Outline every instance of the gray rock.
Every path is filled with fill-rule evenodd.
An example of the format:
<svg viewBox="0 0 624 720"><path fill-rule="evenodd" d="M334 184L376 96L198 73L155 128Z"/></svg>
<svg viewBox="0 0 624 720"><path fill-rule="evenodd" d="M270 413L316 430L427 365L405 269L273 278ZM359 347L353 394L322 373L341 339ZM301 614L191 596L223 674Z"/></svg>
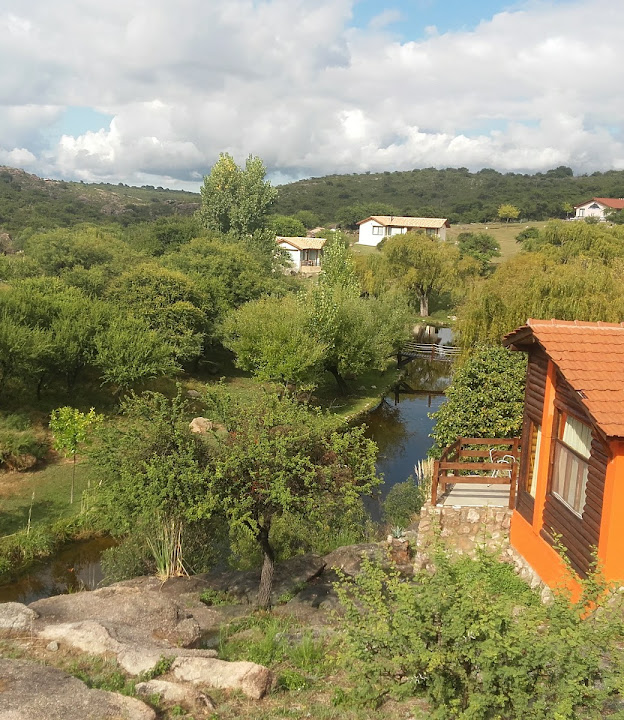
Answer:
<svg viewBox="0 0 624 720"><path fill-rule="evenodd" d="M46 647L46 651L47 650L51 652L55 652L59 650L59 643L55 641L51 641Z"/></svg>
<svg viewBox="0 0 624 720"><path fill-rule="evenodd" d="M155 720L156 716L153 710L139 700L106 691L90 689L81 681L57 669L32 662L21 660L0 659L0 720L84 720Z"/></svg>
<svg viewBox="0 0 624 720"><path fill-rule="evenodd" d="M98 623L116 640L124 644L144 646L152 643L161 647L187 647L198 644L201 634L199 626L192 618L190 613L160 591L162 584L155 578L142 578L133 585L121 583L93 591L51 597L34 602L29 607L38 613L40 617L35 623L35 628L52 625L85 621ZM48 639L60 639L55 636Z"/></svg>
<svg viewBox="0 0 624 720"><path fill-rule="evenodd" d="M239 690L252 699L261 699L269 690L273 681L272 673L266 667L250 662L228 662L217 659L182 657L176 659L172 665L171 672L176 679L196 685L229 690Z"/></svg>
<svg viewBox="0 0 624 720"><path fill-rule="evenodd" d="M22 603L14 602L7 602L0 604L0 636L5 636L15 634L20 634L31 630L34 620L38 617L37 613Z"/></svg>
<svg viewBox="0 0 624 720"><path fill-rule="evenodd" d="M186 392L188 397L193 399L197 399L201 398L201 393L196 390L192 389L190 389Z"/></svg>
<svg viewBox="0 0 624 720"><path fill-rule="evenodd" d="M190 422L189 427L190 431L193 433L202 435L205 434L213 429L213 422L203 417L196 417Z"/></svg>
<svg viewBox="0 0 624 720"><path fill-rule="evenodd" d="M323 558L326 564L327 568L338 569L347 575L352 577L358 574L360 570L363 556L370 560L376 560L383 563L387 562L387 557L385 553L377 543L362 543L336 549Z"/></svg>
<svg viewBox="0 0 624 720"><path fill-rule="evenodd" d="M205 712L212 712L216 710L216 706L214 702L210 697L194 688L172 682L156 679L145 682L139 683L135 686L137 694L144 697L158 696L161 702L176 704L181 704L192 709L199 709Z"/></svg>
<svg viewBox="0 0 624 720"><path fill-rule="evenodd" d="M118 654L124 649L123 645L115 639L105 627L98 622L86 620L72 623L61 623L40 627L37 631L37 636L50 641L61 642L69 646L93 655L112 654Z"/></svg>

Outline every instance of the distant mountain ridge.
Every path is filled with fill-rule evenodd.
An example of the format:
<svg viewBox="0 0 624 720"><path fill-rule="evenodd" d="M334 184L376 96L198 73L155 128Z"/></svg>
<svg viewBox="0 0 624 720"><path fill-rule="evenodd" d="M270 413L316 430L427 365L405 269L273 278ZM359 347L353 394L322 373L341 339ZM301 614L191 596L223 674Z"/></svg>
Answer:
<svg viewBox="0 0 624 720"><path fill-rule="evenodd" d="M0 165L0 229L12 233L28 228L37 229L74 225L84 222L102 223L117 222L126 225L176 214L191 215L199 206L200 196L195 193L144 186L140 188L125 185L95 184L44 179L15 168Z"/></svg>

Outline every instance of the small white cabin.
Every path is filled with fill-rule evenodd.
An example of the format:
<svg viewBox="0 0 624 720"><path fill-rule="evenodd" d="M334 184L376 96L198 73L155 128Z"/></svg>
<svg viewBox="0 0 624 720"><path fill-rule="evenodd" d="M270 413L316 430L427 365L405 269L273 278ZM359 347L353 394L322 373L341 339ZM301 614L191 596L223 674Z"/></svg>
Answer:
<svg viewBox="0 0 624 720"><path fill-rule="evenodd" d="M446 229L451 226L446 218L423 218L399 216L372 216L357 223L359 227L359 234L358 243L363 245L376 246L386 237L411 231L422 231L427 235L442 240L446 240Z"/></svg>
<svg viewBox="0 0 624 720"><path fill-rule="evenodd" d="M579 205L575 206L575 220L582 220L588 217L596 217L600 220L606 220L610 212L624 209L624 199L620 198L594 198Z"/></svg>
<svg viewBox="0 0 624 720"><path fill-rule="evenodd" d="M303 237L286 237L278 236L276 239L277 244L289 254L292 263L296 272L312 274L320 271L322 260L323 248L326 242L325 238Z"/></svg>

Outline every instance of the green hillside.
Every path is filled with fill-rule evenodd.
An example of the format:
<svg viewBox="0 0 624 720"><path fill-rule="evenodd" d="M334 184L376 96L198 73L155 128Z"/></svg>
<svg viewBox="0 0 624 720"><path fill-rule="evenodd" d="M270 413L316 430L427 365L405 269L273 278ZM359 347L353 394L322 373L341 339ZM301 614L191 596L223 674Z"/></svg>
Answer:
<svg viewBox="0 0 624 720"><path fill-rule="evenodd" d="M521 220L543 220L555 217L565 218L564 203L578 204L592 197L624 197L624 171L609 171L588 176L573 176L571 168L561 167L547 172L530 175L510 173L503 174L489 168L473 173L464 168L438 170L434 168L418 169L410 171L337 175L303 180L280 187L275 212L290 215L301 210L313 211L321 223L338 222L345 226L350 226L370 214L385 214L447 217L453 223L489 222L496 217L498 207L505 203L511 203L521 209Z"/></svg>
<svg viewBox="0 0 624 720"><path fill-rule="evenodd" d="M189 192L159 189L147 185L141 188L107 184L90 184L42 179L18 169L0 166L0 231L14 233L28 227L36 229L70 226L84 222L103 223L114 221L126 225L175 214L189 215L197 209L199 196Z"/></svg>

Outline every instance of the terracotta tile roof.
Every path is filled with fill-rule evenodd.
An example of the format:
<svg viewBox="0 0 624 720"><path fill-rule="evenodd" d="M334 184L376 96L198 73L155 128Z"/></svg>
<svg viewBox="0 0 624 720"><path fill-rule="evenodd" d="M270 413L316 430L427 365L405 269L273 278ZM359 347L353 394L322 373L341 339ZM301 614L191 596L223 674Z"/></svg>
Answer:
<svg viewBox="0 0 624 720"><path fill-rule="evenodd" d="M305 250L309 249L314 250L319 250L323 248L326 242L326 238L304 237L291 237L277 236L276 241L278 244L287 243L300 250Z"/></svg>
<svg viewBox="0 0 624 720"><path fill-rule="evenodd" d="M370 220L373 220L384 226L420 228L440 228L444 226L449 226L448 220L444 218L422 218L403 216L372 216L356 223L359 225Z"/></svg>
<svg viewBox="0 0 624 720"><path fill-rule="evenodd" d="M624 323L614 323L529 319L526 325L505 336L502 342L507 346L514 345L521 348L535 339L543 348L575 391L579 394L580 400L605 434L610 437L624 437Z"/></svg>
<svg viewBox="0 0 624 720"><path fill-rule="evenodd" d="M624 198L593 198L573 207L578 208L593 202L601 203L602 204L613 209L624 209Z"/></svg>

